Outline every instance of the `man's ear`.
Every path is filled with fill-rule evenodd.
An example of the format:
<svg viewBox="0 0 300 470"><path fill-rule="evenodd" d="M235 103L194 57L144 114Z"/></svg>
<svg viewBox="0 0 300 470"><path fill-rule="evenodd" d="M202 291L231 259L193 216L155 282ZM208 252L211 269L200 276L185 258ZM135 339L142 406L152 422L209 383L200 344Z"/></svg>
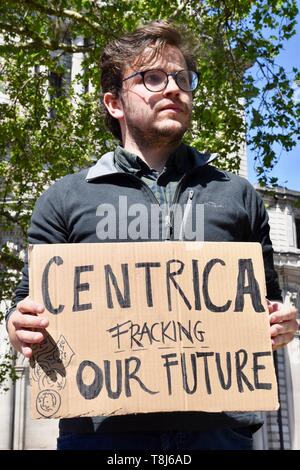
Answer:
<svg viewBox="0 0 300 470"><path fill-rule="evenodd" d="M103 98L103 102L108 111L112 117L119 120L123 118L124 114L123 108L121 100L112 93L108 92L104 94Z"/></svg>

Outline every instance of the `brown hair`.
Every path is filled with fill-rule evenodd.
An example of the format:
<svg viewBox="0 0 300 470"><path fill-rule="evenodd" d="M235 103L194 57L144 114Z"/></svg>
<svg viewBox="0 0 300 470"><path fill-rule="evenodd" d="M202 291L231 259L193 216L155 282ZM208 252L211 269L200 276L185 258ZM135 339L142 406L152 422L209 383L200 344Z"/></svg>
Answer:
<svg viewBox="0 0 300 470"><path fill-rule="evenodd" d="M112 41L105 47L101 59L101 76L102 96L107 92L111 92L117 97L122 87L123 72L127 65L141 65L146 58L148 62L154 61L163 51L166 46L169 45L177 47L183 55L187 65L188 69L196 71L196 62L190 49L190 40L188 44L186 33L182 34L178 28L166 21L153 21L137 28L134 32L128 33L119 38ZM119 121L111 116L102 102L106 124L116 138L117 137L121 142L121 131ZM144 50L150 46L152 50L150 56L147 53L147 59L143 54Z"/></svg>

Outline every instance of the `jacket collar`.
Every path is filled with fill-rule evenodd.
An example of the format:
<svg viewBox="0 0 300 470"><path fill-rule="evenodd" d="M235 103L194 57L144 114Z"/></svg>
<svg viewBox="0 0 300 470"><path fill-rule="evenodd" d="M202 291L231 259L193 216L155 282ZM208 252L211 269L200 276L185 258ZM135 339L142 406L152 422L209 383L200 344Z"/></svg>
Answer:
<svg viewBox="0 0 300 470"><path fill-rule="evenodd" d="M89 182L100 177L105 176L119 172L115 166L114 161L114 152L107 152L99 159L95 165L90 168L85 179ZM217 154L206 154L198 152L197 150L189 146L188 149L192 154L194 161L195 169L204 166L208 164L217 158Z"/></svg>

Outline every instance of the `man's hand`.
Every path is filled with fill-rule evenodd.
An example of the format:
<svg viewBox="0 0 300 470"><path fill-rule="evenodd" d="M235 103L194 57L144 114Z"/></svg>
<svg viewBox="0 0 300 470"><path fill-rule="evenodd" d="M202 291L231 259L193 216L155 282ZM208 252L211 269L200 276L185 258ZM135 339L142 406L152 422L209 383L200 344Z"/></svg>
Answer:
<svg viewBox="0 0 300 470"><path fill-rule="evenodd" d="M9 318L7 326L10 341L14 348L28 358L31 358L32 354L32 349L30 345L43 342L44 337L44 331L50 323L43 313L44 311L44 305L38 304L28 297L27 297L18 303L16 309Z"/></svg>
<svg viewBox="0 0 300 470"><path fill-rule="evenodd" d="M283 347L293 340L295 335L298 330L297 315L297 309L289 304L283 304L277 301L268 301L268 307L270 315L269 319L270 321L270 332L272 343L272 349L276 350Z"/></svg>

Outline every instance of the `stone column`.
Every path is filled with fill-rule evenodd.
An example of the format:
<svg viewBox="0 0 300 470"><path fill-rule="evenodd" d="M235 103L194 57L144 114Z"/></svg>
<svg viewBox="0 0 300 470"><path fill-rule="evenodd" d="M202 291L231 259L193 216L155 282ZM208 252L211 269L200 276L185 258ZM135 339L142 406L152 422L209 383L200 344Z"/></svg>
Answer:
<svg viewBox="0 0 300 470"><path fill-rule="evenodd" d="M12 449L12 438L13 406L14 385L11 379L7 379L1 386L0 395L0 424L1 422L0 431L0 450L5 450ZM4 322L0 326L0 360L2 361L6 354L10 352L10 347L8 343L6 328ZM5 391L6 387L9 390Z"/></svg>
<svg viewBox="0 0 300 470"><path fill-rule="evenodd" d="M291 432L291 450L300 450L300 381L300 340L298 336L287 346L286 354L288 357L290 365L290 373L289 382L287 385L290 406L289 407L290 426Z"/></svg>
<svg viewBox="0 0 300 470"><path fill-rule="evenodd" d="M13 437L13 450L20 450L24 449L25 435L25 421L26 399L26 376L25 378L26 367L28 367L28 361L23 356L19 355L15 367L18 378L15 384L14 403L14 419L13 426L14 430Z"/></svg>

